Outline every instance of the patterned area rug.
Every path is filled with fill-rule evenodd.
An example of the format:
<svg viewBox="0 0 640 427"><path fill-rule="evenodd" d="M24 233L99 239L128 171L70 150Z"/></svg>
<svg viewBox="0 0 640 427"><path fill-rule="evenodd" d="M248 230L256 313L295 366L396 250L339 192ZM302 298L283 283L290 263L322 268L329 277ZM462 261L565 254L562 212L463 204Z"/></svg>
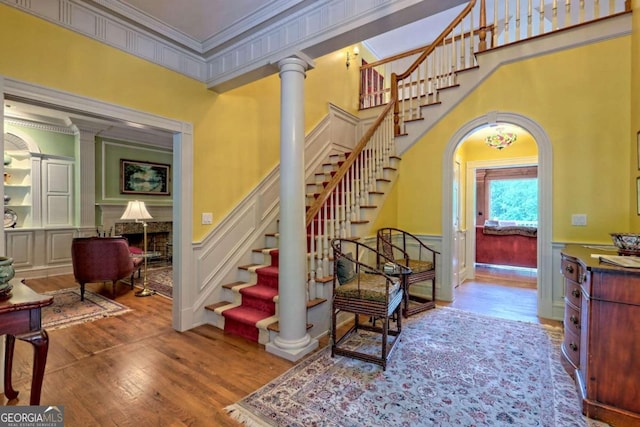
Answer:
<svg viewBox="0 0 640 427"><path fill-rule="evenodd" d="M328 347L305 360L278 378L237 403L226 408L232 418L251 426L523 426L561 427L605 425L582 417L575 385L560 363L560 346L563 331L534 324L493 318L449 308L437 308L403 322L403 332L385 372L377 365L339 356L332 358ZM351 346L366 349L376 343L377 337L364 332L351 338Z"/></svg>
<svg viewBox="0 0 640 427"><path fill-rule="evenodd" d="M147 270L147 275L148 281L147 288L154 290L158 294L168 298L172 298L173 281L172 268L171 266L167 267L162 267ZM134 286L138 288L143 288L142 278L138 278L136 273L134 280ZM131 282L127 279L126 279L121 282L128 284Z"/></svg>
<svg viewBox="0 0 640 427"><path fill-rule="evenodd" d="M42 320L44 328L50 330L59 329L82 323L89 322L108 317L120 315L132 311L128 307L88 290L85 290L84 302L80 300L80 288L78 287L64 289L45 293L54 296L52 305L42 308Z"/></svg>

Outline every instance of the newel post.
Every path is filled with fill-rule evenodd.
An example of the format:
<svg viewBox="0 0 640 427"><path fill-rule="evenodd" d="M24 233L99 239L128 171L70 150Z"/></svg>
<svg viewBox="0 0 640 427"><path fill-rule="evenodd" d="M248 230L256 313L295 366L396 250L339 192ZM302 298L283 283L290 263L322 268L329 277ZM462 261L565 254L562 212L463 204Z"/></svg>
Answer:
<svg viewBox="0 0 640 427"><path fill-rule="evenodd" d="M486 28L486 0L481 0L480 4L479 29L479 40L478 51L481 52L487 50L486 37L487 33Z"/></svg>
<svg viewBox="0 0 640 427"><path fill-rule="evenodd" d="M398 91L397 73L392 73L391 78L391 89L392 99L395 99L394 104L393 113L394 131L394 135L396 136L400 135L400 128L399 119L400 121L399 112L399 101L400 97Z"/></svg>

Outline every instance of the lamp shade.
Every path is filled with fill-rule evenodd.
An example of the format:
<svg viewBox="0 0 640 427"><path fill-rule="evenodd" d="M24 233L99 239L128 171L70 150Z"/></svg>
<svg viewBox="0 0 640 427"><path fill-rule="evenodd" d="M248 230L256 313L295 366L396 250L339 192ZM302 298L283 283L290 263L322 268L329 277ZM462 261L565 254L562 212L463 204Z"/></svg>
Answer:
<svg viewBox="0 0 640 427"><path fill-rule="evenodd" d="M129 201L126 209L120 219L127 220L139 220L152 219L152 217L149 213L143 201L133 200L135 201Z"/></svg>

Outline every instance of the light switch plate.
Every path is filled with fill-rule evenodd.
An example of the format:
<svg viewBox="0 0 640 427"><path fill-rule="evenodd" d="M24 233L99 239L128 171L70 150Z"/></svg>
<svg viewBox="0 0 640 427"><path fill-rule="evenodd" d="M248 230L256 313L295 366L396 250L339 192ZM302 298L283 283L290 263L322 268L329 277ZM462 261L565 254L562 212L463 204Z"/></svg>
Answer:
<svg viewBox="0 0 640 427"><path fill-rule="evenodd" d="M208 212L206 213L202 213L202 220L201 220L203 225L207 225L212 224L213 220L213 217L212 213L208 213Z"/></svg>
<svg viewBox="0 0 640 427"><path fill-rule="evenodd" d="M571 218L571 224L574 226L586 226L587 224L587 215L585 214L573 214Z"/></svg>

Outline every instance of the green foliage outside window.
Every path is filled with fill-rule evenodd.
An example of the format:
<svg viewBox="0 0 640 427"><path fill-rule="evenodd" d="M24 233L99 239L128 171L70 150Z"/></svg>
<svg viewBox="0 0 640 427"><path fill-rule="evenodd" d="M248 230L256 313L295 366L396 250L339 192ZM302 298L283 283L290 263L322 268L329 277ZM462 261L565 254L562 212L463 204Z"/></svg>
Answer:
<svg viewBox="0 0 640 427"><path fill-rule="evenodd" d="M538 181L535 177L534 179L517 179L495 180L490 180L490 195L489 210L491 219L523 221L537 221L538 209Z"/></svg>

